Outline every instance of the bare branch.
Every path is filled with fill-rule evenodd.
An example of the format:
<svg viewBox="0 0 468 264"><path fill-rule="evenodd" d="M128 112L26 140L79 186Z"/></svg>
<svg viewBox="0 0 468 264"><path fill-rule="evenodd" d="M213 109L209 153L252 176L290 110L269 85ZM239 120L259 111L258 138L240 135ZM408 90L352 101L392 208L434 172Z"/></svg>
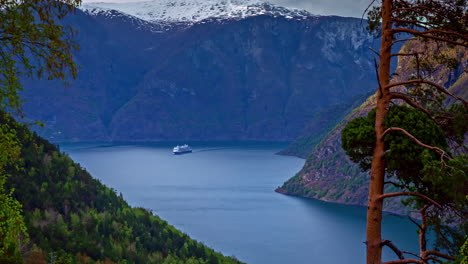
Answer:
<svg viewBox="0 0 468 264"><path fill-rule="evenodd" d="M384 264L405 264L410 263L421 264L425 264L422 260L412 259L405 259L401 260L394 260L381 263Z"/></svg>
<svg viewBox="0 0 468 264"><path fill-rule="evenodd" d="M406 251L402 251L402 253L414 256L418 258L420 258L420 256L414 253Z"/></svg>
<svg viewBox="0 0 468 264"><path fill-rule="evenodd" d="M419 197L433 204L439 208L442 208L442 206L438 203L430 198L420 193L412 192L396 192L394 193L389 193L380 195L377 199L382 200L388 198L402 196L414 196Z"/></svg>
<svg viewBox="0 0 468 264"><path fill-rule="evenodd" d="M419 53L396 53L391 55L392 57L399 56L415 56Z"/></svg>
<svg viewBox="0 0 468 264"><path fill-rule="evenodd" d="M468 47L468 38L465 36L461 34L455 32L433 29L425 31L420 31L404 28L396 28L391 30L393 34L400 33L406 33L411 34L415 36L441 41L452 44L457 46L461 46ZM435 33L450 35L456 36L462 39L463 42L459 42L451 40L446 38L433 35Z"/></svg>
<svg viewBox="0 0 468 264"><path fill-rule="evenodd" d="M426 237L427 224L426 217L426 212L429 208L431 205L432 204L427 204L420 210L421 218L421 226L419 230L419 238L420 254L423 258L427 256L425 253L426 249L427 242Z"/></svg>
<svg viewBox="0 0 468 264"><path fill-rule="evenodd" d="M379 87L380 94L380 98L382 98L383 94L384 94L383 91L379 76L379 68L377 62L377 61L374 57L374 66L376 73L376 75Z"/></svg>
<svg viewBox="0 0 468 264"><path fill-rule="evenodd" d="M419 24L423 25L427 25L431 26L434 24L430 24L432 23L416 20L407 20L401 19L394 17L393 16L392 21L400 23L411 24L419 25Z"/></svg>
<svg viewBox="0 0 468 264"><path fill-rule="evenodd" d="M361 21L361 25L364 17L364 16L374 3L376 0L372 0L371 2L367 7L362 14Z"/></svg>
<svg viewBox="0 0 468 264"><path fill-rule="evenodd" d="M429 23L425 23L421 21L411 20L405 20L394 18L392 18L392 21L398 23L409 25L417 26L418 27L425 30L430 30L430 28L426 25L430 25Z"/></svg>
<svg viewBox="0 0 468 264"><path fill-rule="evenodd" d="M378 56L380 57L380 53L373 48L369 46L368 48L372 51Z"/></svg>
<svg viewBox="0 0 468 264"><path fill-rule="evenodd" d="M464 99L455 95L450 92L444 87L434 82L421 79L415 79L417 80L412 80L394 83L392 83L383 88L383 89L387 89L398 86L402 85L421 84L426 84L434 87L438 90L445 94L450 96L464 103L464 104L468 104L468 102Z"/></svg>
<svg viewBox="0 0 468 264"><path fill-rule="evenodd" d="M428 250L424 252L427 254L425 255L429 256L431 255L443 258L449 260L453 260L454 262L455 258L454 257L444 254L434 250Z"/></svg>
<svg viewBox="0 0 468 264"><path fill-rule="evenodd" d="M398 39L393 41L392 44L393 45L400 42L412 41L416 41L417 39L413 37L413 38Z"/></svg>
<svg viewBox="0 0 468 264"><path fill-rule="evenodd" d="M422 228L420 224L418 223L413 219L409 216L407 218L420 229Z"/></svg>
<svg viewBox="0 0 468 264"><path fill-rule="evenodd" d="M433 120L434 119L429 111L412 100L406 95L401 93L393 92L391 92L390 95L391 99L399 99L404 101L411 106L422 111L423 112L431 119Z"/></svg>
<svg viewBox="0 0 468 264"><path fill-rule="evenodd" d="M433 117L435 118L433 119L442 119L455 120L455 117L451 116L437 115Z"/></svg>
<svg viewBox="0 0 468 264"><path fill-rule="evenodd" d="M387 246L397 255L400 260L405 258L403 254L392 242L393 241L387 240L385 240L381 242L381 246Z"/></svg>

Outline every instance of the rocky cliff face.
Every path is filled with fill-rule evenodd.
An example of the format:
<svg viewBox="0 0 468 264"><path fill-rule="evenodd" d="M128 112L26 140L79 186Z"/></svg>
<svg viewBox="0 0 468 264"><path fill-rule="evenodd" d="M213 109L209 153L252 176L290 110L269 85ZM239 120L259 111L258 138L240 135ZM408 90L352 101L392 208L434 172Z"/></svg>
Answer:
<svg viewBox="0 0 468 264"><path fill-rule="evenodd" d="M368 181L368 174L361 171L358 165L349 160L341 147L341 131L348 122L357 117L367 115L375 106L375 94L366 100L363 104L356 108L340 122L335 128L331 130L309 155L307 160L302 170L275 191L286 194L348 204L367 205ZM440 84L450 88L450 91L461 96L466 95L467 81L468 74L465 70L468 65L468 51L458 49L449 51L462 62L459 67L453 70L448 70L444 67L434 67L434 81ZM399 60L395 76L395 81L408 79L414 71L415 64L407 56ZM385 206L387 211L402 213L406 210L397 199L389 200ZM406 53L412 50L416 50L421 47L413 42L405 45L402 49L401 53ZM395 89L406 89L403 87L398 87Z"/></svg>
<svg viewBox="0 0 468 264"><path fill-rule="evenodd" d="M237 18L209 18L189 24L149 22L114 10L94 11L90 13L79 12L66 21L79 30L78 41L82 48L76 55L77 61L82 67L77 80L72 80L70 86L63 88L59 82L25 80L26 115L31 119L46 122L46 129L38 129L39 134L55 141L150 141L173 140L251 140L290 141L299 136L307 123L315 113L331 105L347 101L370 90L374 79L369 47L379 43L367 34L359 19L334 17L319 17L311 15L292 16L266 12Z"/></svg>
<svg viewBox="0 0 468 264"><path fill-rule="evenodd" d="M171 39L171 43L183 43L183 47L167 50L172 54L148 73L138 87L138 93L114 117L111 126L113 140L124 140L131 132L133 137L145 140L173 140L181 138L195 140L262 140L285 141L294 139L313 114L321 108L344 101L356 95L367 91L372 75L364 72L371 67L368 61L360 61L365 52L363 43L357 44L351 39L329 34L330 29L340 33L352 22L334 18L300 21L264 16L258 16L239 21L228 21L221 25L214 21L194 26ZM352 75L356 68L361 76ZM143 123L145 128L139 129Z"/></svg>

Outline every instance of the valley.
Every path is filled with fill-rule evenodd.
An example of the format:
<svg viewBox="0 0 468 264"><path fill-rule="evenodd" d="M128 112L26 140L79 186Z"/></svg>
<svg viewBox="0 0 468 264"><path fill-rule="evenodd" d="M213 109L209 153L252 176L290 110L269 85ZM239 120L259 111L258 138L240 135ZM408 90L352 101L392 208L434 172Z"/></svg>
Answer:
<svg viewBox="0 0 468 264"><path fill-rule="evenodd" d="M364 2L350 3L346 1L256 0L103 0L19 1L7 0L0 3L0 173L0 264L102 264L159 263L163 264L366 263L370 264L439 263L464 264L468 259L467 191L468 79L468 1L431 1L393 0L371 1L361 18L326 15L325 7L335 6L338 14L351 13Z"/></svg>
<svg viewBox="0 0 468 264"><path fill-rule="evenodd" d="M76 80L71 80L69 86L64 88L60 82L25 80L23 96L27 101L24 108L29 120L40 120L47 124L45 129L35 129L39 134L55 142L124 141L213 140L292 141L301 134L314 115L329 106L350 101L369 92L375 79L369 46L378 44L366 31L358 18L322 17L303 12L298 16L283 8L263 5L258 7L264 10L245 17L211 17L188 25L177 21L172 23L150 22L115 10L78 12L65 21L79 31L77 41L81 47L76 57L81 69Z"/></svg>

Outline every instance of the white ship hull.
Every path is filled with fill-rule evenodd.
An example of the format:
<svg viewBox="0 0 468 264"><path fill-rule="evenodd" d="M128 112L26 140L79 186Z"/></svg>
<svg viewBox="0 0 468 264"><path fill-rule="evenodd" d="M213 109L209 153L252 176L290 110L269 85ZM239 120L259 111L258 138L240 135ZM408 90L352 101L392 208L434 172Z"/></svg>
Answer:
<svg viewBox="0 0 468 264"><path fill-rule="evenodd" d="M176 155L184 154L193 152L192 151L192 148L187 145L182 145L184 146L177 146L173 148L173 153Z"/></svg>

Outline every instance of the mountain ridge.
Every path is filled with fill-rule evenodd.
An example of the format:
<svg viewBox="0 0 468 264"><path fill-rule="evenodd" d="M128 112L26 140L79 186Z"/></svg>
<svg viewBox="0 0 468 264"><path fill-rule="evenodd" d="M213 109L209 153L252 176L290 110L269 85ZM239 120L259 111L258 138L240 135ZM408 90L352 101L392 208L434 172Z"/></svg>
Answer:
<svg viewBox="0 0 468 264"><path fill-rule="evenodd" d="M367 92L375 77L372 73L372 61L366 58L372 54L367 46L376 46L376 42L363 28L359 19L334 17L314 17L310 19L298 20L266 15L253 16L238 20L207 19L188 27L152 23L116 12L114 16L92 15L79 11L73 16L68 17L67 23L79 30L77 41L82 47L76 55L77 62L82 65L77 80L70 80L70 86L64 89L59 82L24 80L25 112L31 120L41 120L47 124L45 129L37 128L39 134L55 142L84 141L247 140L274 141L290 141L297 137L315 112L329 105L340 103Z"/></svg>
<svg viewBox="0 0 468 264"><path fill-rule="evenodd" d="M304 19L314 17L318 17L306 11L298 9L290 9L259 0L194 0L190 1L182 0L154 0L152 1L133 2L121 3L106 3L102 2L88 3L81 6L80 9L90 14L96 14L112 16L113 10L117 10L122 13L130 15L152 23L182 23L188 25L200 22L206 19L243 19L248 17L261 15L282 16L291 19Z"/></svg>

